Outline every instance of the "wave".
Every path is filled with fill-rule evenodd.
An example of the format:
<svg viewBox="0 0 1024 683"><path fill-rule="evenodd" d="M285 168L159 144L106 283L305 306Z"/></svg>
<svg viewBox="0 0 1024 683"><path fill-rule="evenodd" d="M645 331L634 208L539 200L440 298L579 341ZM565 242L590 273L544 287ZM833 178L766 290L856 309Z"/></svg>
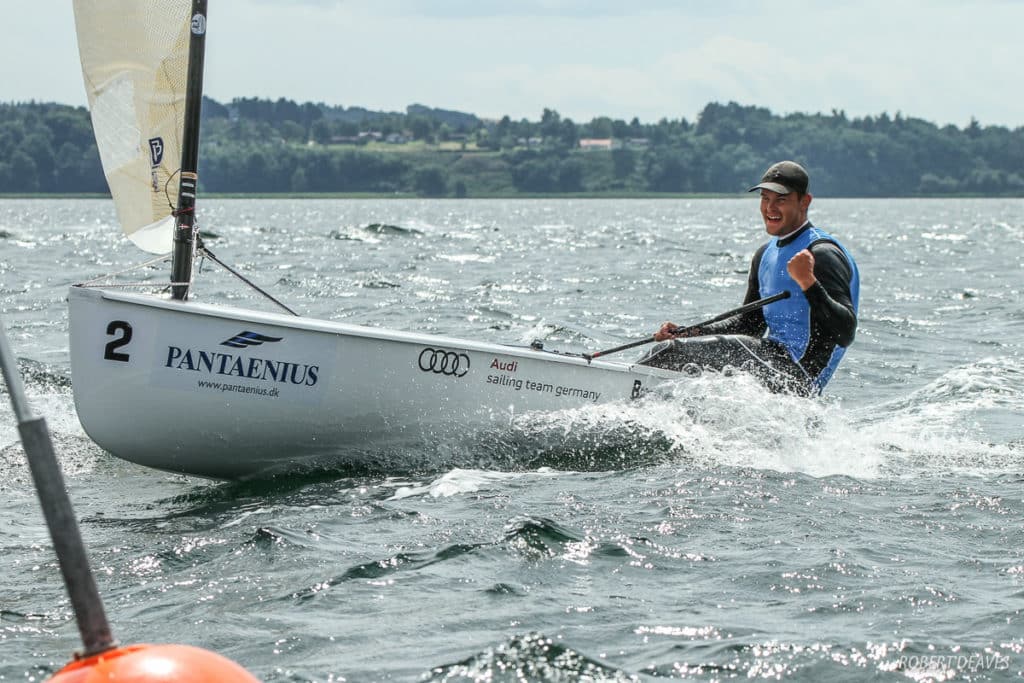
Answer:
<svg viewBox="0 0 1024 683"><path fill-rule="evenodd" d="M923 386L893 400L863 407L851 412L851 418L858 427L858 438L869 447L887 455L887 473L919 475L924 474L985 475L995 473L1020 471L1024 466L1024 441L1020 438L1019 415L1024 409L1024 371L1016 359L987 357L968 364L952 368Z"/></svg>
<svg viewBox="0 0 1024 683"><path fill-rule="evenodd" d="M69 368L64 366L54 365L19 357L18 366L31 415L45 420L57 456L66 476L78 476L93 470L101 450L90 441L79 423L74 409ZM5 383L0 382L0 472L9 483L21 482L32 488L26 457L21 444L16 420L9 398L9 391Z"/></svg>
<svg viewBox="0 0 1024 683"><path fill-rule="evenodd" d="M601 681L617 682L638 681L638 677L610 666L577 651L567 645L560 639L555 639L538 633L511 636L507 641L454 663L433 667L423 680L439 682L460 680L487 681Z"/></svg>
<svg viewBox="0 0 1024 683"><path fill-rule="evenodd" d="M387 500L395 501L418 496L429 496L434 498L449 497L460 494L473 493L493 488L500 488L506 485L512 480L518 480L526 476L550 476L556 474L549 470L525 475L516 473L461 469L456 467L430 483L400 486Z"/></svg>

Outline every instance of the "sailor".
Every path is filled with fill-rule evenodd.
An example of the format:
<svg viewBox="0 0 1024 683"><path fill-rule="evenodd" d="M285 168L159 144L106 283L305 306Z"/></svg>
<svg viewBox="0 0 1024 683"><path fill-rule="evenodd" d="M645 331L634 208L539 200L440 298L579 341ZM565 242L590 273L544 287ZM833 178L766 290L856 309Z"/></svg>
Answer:
<svg viewBox="0 0 1024 683"><path fill-rule="evenodd" d="M738 368L751 372L772 390L815 396L823 390L855 336L859 294L859 276L855 261L839 241L810 222L807 213L813 197L808 191L809 176L803 167L792 161L781 161L771 166L749 192L760 191L760 213L770 240L759 248L752 258L744 304L788 290L790 297L748 313L680 333L674 323L666 322L654 335L655 341L663 341L640 360L641 364L677 370Z"/></svg>

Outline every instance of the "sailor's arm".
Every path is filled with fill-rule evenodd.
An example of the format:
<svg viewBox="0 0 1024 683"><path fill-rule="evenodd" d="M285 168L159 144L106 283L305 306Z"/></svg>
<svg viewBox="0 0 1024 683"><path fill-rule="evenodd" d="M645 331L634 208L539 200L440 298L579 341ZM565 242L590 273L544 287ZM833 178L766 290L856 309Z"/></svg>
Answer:
<svg viewBox="0 0 1024 683"><path fill-rule="evenodd" d="M857 324L857 318L853 308L850 286L852 271L840 248L830 242L823 242L797 253L787 264L787 270L803 291L808 302L814 322L834 339L839 346L847 347L854 341Z"/></svg>

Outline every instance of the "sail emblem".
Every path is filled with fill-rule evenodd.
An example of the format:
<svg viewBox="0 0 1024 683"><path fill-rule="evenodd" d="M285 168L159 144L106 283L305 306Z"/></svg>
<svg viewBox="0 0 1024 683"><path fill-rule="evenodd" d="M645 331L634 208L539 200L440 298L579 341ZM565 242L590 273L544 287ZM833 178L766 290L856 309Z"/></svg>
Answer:
<svg viewBox="0 0 1024 683"><path fill-rule="evenodd" d="M150 155L151 167L155 168L159 166L162 161L164 153L164 142L162 137L155 137L148 140Z"/></svg>
<svg viewBox="0 0 1024 683"><path fill-rule="evenodd" d="M197 13L192 17L191 26L191 32L195 35L204 35L206 28L206 19L204 15Z"/></svg>
<svg viewBox="0 0 1024 683"><path fill-rule="evenodd" d="M220 343L223 345L236 348L246 348L252 346L257 346L267 342L276 342L281 341L282 337L272 337L249 331L244 331Z"/></svg>

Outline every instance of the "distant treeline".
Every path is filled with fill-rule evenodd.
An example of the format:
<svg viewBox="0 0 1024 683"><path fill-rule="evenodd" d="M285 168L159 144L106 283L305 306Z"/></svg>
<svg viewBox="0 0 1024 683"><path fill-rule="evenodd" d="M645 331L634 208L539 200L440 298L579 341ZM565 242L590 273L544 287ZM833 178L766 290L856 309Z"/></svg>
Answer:
<svg viewBox="0 0 1024 683"><path fill-rule="evenodd" d="M538 121L484 120L471 114L412 105L403 113L250 98L235 99L226 105L204 97L199 171L202 191L218 193L379 193L430 196L506 196L547 194L736 193L750 186L770 163L780 159L797 159L811 171L811 192L825 196L916 196L945 195L1024 196L1024 127L983 126L973 119L967 127L944 126L898 114L848 118L844 112L777 115L762 107L709 103L692 123L683 118L646 123L601 117L579 124L546 108ZM86 108L33 102L0 104L0 193L102 193L107 191Z"/></svg>

